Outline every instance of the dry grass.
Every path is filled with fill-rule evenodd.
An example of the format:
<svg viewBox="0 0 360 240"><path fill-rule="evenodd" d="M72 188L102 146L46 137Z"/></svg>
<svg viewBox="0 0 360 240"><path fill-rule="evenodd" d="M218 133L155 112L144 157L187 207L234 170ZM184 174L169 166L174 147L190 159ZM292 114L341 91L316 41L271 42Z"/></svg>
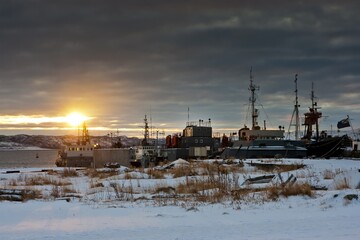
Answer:
<svg viewBox="0 0 360 240"><path fill-rule="evenodd" d="M279 185L273 185L269 187L265 190L267 198L271 200L275 200L279 198L281 196L287 197L292 196L296 196L300 195L305 196L313 196L313 191L312 193L311 186L307 183L297 183L293 184L289 184L285 186Z"/></svg>
<svg viewBox="0 0 360 240"><path fill-rule="evenodd" d="M229 196L227 191L220 189L210 189L212 190L195 196L195 200L199 202L218 203L222 202L228 198L228 196Z"/></svg>
<svg viewBox="0 0 360 240"><path fill-rule="evenodd" d="M51 197L57 199L55 198L65 197L67 194L76 193L78 192L74 189L70 187L64 186L53 185L52 189L50 193L50 195Z"/></svg>
<svg viewBox="0 0 360 240"><path fill-rule="evenodd" d="M344 178L336 180L335 183L335 189L338 190L349 189L351 188L349 184L349 182L344 176Z"/></svg>
<svg viewBox="0 0 360 240"><path fill-rule="evenodd" d="M231 191L231 195L232 199L234 202L238 201L247 200L249 195L252 193L254 193L264 191L264 189L260 189L244 188L240 188L242 189L238 189Z"/></svg>
<svg viewBox="0 0 360 240"><path fill-rule="evenodd" d="M166 172L154 169L149 169L147 172L147 174L151 177L149 178L156 179L164 179L165 177L164 178L165 173Z"/></svg>
<svg viewBox="0 0 360 240"><path fill-rule="evenodd" d="M157 187L155 191L155 193L159 193L174 194L175 192L175 188L174 188L170 186L165 186L167 187Z"/></svg>
<svg viewBox="0 0 360 240"><path fill-rule="evenodd" d="M144 179L146 175L143 175L146 173L140 172L129 172L124 175L124 179L128 180L135 179ZM139 173L141 174L136 174Z"/></svg>
<svg viewBox="0 0 360 240"><path fill-rule="evenodd" d="M117 200L127 201L131 201L134 200L134 190L132 186L133 185L126 187L123 185L118 184L120 183L115 182L111 182L109 186L114 190L115 196Z"/></svg>
<svg viewBox="0 0 360 240"><path fill-rule="evenodd" d="M168 170L169 173L173 175L173 178L177 178L185 176L193 176L198 174L194 171L194 168L190 165L188 166L184 166L173 168Z"/></svg>
<svg viewBox="0 0 360 240"><path fill-rule="evenodd" d="M189 180L188 180L184 183L180 183L176 188L177 193L184 194L196 194L202 191L205 191L210 189L214 189L218 187L219 186L215 183L212 183L203 179L191 179Z"/></svg>
<svg viewBox="0 0 360 240"><path fill-rule="evenodd" d="M222 174L239 173L243 173L248 171L243 168L243 162L242 164L222 165L216 162L212 163L202 162L198 164L198 169L200 169L201 174L199 175L217 175Z"/></svg>
<svg viewBox="0 0 360 240"><path fill-rule="evenodd" d="M23 202L34 199L38 199L42 198L41 191L37 190L38 189L31 188L25 187L27 188L19 189L0 189L0 201L4 200L11 201L21 201Z"/></svg>
<svg viewBox="0 0 360 240"><path fill-rule="evenodd" d="M280 165L276 166L275 171L279 173L280 172L287 172L296 170L304 168L305 166L304 164L296 163L294 164L288 164Z"/></svg>
<svg viewBox="0 0 360 240"><path fill-rule="evenodd" d="M273 185L269 187L257 188L249 186L239 186L239 178L247 178L243 174L264 172L256 167L243 168L238 164L228 164L205 162L193 162L189 165L166 170L146 169L137 169L136 172L129 172L125 174L121 174L127 181L120 179L120 176L104 180L106 178L119 175L119 171L115 169L104 170L90 169L84 171L78 172L70 168L65 168L55 174L50 172L46 173L26 174L21 173L18 178L12 179L4 179L4 182L14 188L24 188L24 186L36 186L37 189L45 189L45 198L50 198L54 199L58 198L67 197L72 193L77 193L70 184L70 179L65 178L78 176L83 174L88 177L87 182L90 191L86 191L89 197L93 193L96 200L97 197L107 200L134 201L141 198L136 194L145 195L144 200L153 200L153 204L163 205L167 204L178 205L185 202L190 205L197 205L207 203L237 203L240 210L240 204L256 203L278 199L282 197L297 196L308 196L312 197L314 193L309 183L293 183ZM349 179L343 178L338 178L337 174L342 173L341 169L326 170L321 173L315 171L310 168L300 169L305 166L296 162L295 164L283 165L275 164L272 169L272 173L300 170L292 173L298 178L303 178L303 181L311 182L315 177L327 179L336 179L335 188L339 190L350 188L349 183ZM168 186L168 181L156 180L151 181L158 185L148 184L141 188L140 183L146 174L152 179L163 179L170 176L174 178L184 177L173 181L173 182L182 181L179 185ZM35 194L29 194L28 199L40 198L40 190ZM38 187L42 185L51 185L44 188ZM71 179L78 181L83 180L82 179ZM267 173L271 169L266 169ZM115 179L119 179L118 183ZM152 198L148 198L149 194Z"/></svg>
<svg viewBox="0 0 360 240"><path fill-rule="evenodd" d="M264 163L258 163L252 164L258 169L267 172L275 172L279 173L283 172L287 172L296 170L301 169L305 167L305 165L301 163L287 164L281 164L273 163L272 159L271 162L264 161Z"/></svg>
<svg viewBox="0 0 360 240"><path fill-rule="evenodd" d="M10 179L7 184L11 186L18 186L19 184L19 182L15 179Z"/></svg>
<svg viewBox="0 0 360 240"><path fill-rule="evenodd" d="M96 169L87 169L85 173L85 175L91 178L98 178L102 179L107 178L113 176L115 176L119 174L119 171L115 169L111 169L104 171L99 171Z"/></svg>
<svg viewBox="0 0 360 240"><path fill-rule="evenodd" d="M33 200L34 199L38 199L42 198L42 196L41 191L40 191L36 189L31 188L27 188L24 190L28 190L23 194L23 201Z"/></svg>
<svg viewBox="0 0 360 240"><path fill-rule="evenodd" d="M231 179L227 173L222 172L220 175L212 175L201 178L186 179L185 183L180 183L176 188L176 192L180 194L185 194L192 195L195 201L203 202L216 203L220 202L226 199L231 198L231 191L234 187L234 183Z"/></svg>
<svg viewBox="0 0 360 240"><path fill-rule="evenodd" d="M215 163L200 162L198 167L200 167L198 168L202 170L201 171L202 175L213 175L217 173L218 172L218 168L220 165L215 162Z"/></svg>
<svg viewBox="0 0 360 240"><path fill-rule="evenodd" d="M78 177L79 175L77 171L75 170L77 169L69 168L64 168L62 172L61 171L61 176L64 177Z"/></svg>
<svg viewBox="0 0 360 240"><path fill-rule="evenodd" d="M101 182L99 182L93 179L90 179L90 184L89 182L90 188L93 188L104 187L103 183Z"/></svg>
<svg viewBox="0 0 360 240"><path fill-rule="evenodd" d="M330 179L334 179L336 174L337 173L335 173L331 170L325 169L323 173L324 180L325 179L329 180Z"/></svg>
<svg viewBox="0 0 360 240"><path fill-rule="evenodd" d="M318 178L319 176L319 174L310 167L306 167L308 168L302 170L296 171L296 173L295 174L297 178Z"/></svg>
<svg viewBox="0 0 360 240"><path fill-rule="evenodd" d="M34 186L53 185L59 185L57 186L64 185L70 185L71 183L67 181L61 179L57 179L56 177L51 176L37 175L31 176L22 174L16 179L11 179L8 184L11 186Z"/></svg>

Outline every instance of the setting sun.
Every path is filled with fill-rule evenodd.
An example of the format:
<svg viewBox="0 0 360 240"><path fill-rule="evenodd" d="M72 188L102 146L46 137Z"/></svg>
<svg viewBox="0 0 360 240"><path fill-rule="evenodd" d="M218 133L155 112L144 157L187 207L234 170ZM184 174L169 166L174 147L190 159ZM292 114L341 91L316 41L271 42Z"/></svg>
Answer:
<svg viewBox="0 0 360 240"><path fill-rule="evenodd" d="M70 114L66 117L66 122L70 125L76 127L74 126L79 126L81 124L85 121L89 119L89 117L83 115L83 114L76 112L74 112Z"/></svg>

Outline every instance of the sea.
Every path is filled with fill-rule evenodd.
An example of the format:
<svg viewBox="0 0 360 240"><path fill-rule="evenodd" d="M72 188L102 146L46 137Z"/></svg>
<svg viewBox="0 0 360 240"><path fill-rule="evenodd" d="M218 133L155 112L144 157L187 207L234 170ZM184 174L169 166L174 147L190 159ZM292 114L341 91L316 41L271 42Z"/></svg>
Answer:
<svg viewBox="0 0 360 240"><path fill-rule="evenodd" d="M55 149L5 149L7 150L0 149L0 169L25 168L47 168L56 167L55 162L58 157L59 150Z"/></svg>

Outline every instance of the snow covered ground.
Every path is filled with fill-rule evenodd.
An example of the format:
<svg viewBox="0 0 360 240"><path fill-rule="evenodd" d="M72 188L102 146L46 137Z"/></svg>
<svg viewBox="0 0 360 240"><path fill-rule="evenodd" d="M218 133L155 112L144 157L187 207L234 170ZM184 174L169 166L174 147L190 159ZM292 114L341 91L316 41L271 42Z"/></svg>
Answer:
<svg viewBox="0 0 360 240"><path fill-rule="evenodd" d="M297 182L306 182L314 186L325 187L329 190L314 190L312 196L299 195L287 197L281 196L275 200L266 200L255 191L242 200L227 199L216 203L193 201L189 199L162 201L153 199L154 196L173 196L169 193L158 193L154 189L170 187L177 189L179 184L189 181L189 177L175 177L169 173L159 179L152 177L149 171L137 171L129 172L122 169L115 175L101 177L82 174L76 177L63 177L76 191L68 198L61 197L54 200L51 196L56 188L52 184L39 185L34 187L42 192L42 198L23 202L0 201L0 239L171 239L358 239L360 234L360 161L352 160L295 160L286 159L275 162L263 161L263 163L283 164L287 163L306 164L304 168L281 173L281 178L286 179L292 174L297 177ZM0 169L0 189L18 188L26 188L22 183L35 176L58 178L54 173L40 172L35 169L19 169L20 173L4 173L13 169ZM272 173L259 170L245 163L237 175L229 174L230 182L237 181L236 188L240 189L245 187L244 183L246 179ZM124 189L130 188L133 192L130 199L126 200L129 195L119 197L119 193L111 190L112 183L116 183ZM259 184L262 188L279 181L279 173L274 171L275 178L268 184ZM350 200L343 197L350 194L359 197ZM254 163L260 160L246 160ZM192 176L192 178L198 178L203 176ZM53 170L62 171L59 167Z"/></svg>

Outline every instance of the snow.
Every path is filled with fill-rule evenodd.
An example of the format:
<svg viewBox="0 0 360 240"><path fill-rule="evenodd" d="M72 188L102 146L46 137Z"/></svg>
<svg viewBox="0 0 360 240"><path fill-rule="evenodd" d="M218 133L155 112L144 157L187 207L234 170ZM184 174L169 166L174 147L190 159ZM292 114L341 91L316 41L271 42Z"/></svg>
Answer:
<svg viewBox="0 0 360 240"><path fill-rule="evenodd" d="M133 185L135 191L162 186L174 186L185 181L187 177L171 178L167 176L162 179L151 179L148 172L135 171L131 172L133 179L125 179L125 174L131 174L120 171L118 175L96 180L103 183L103 192L96 197L88 190L89 178L84 175L77 177L71 177L70 180L81 196L88 196L82 199L71 198L71 201L46 199L18 202L0 201L0 239L156 239L160 240L175 239L297 239L358 239L360 232L360 191L359 187L360 179L360 161L353 160L323 159L284 159L280 161L266 160L267 163L298 163L305 164L306 168L280 173L283 178L293 174L299 182L306 181L321 186L327 187L328 191L316 191L313 197L303 196L282 197L275 201L263 201L257 200L256 196L249 196L252 200L237 202L226 202L213 204L187 201L183 201L173 205L157 203L150 200L136 201L121 201L110 199L108 195L110 183L115 182L122 186ZM244 169L248 169L248 173L239 176L239 185L244 182L246 178L265 175L246 163L252 161L259 161L254 159L245 161ZM5 174L6 169L2 169L0 175L0 188L8 187L5 183L12 179L19 179L19 173ZM45 173L34 172L41 169L19 169L21 174L44 175ZM345 178L350 187L346 189L337 189L335 184ZM357 194L359 199L347 200L343 198L348 194ZM324 179L324 171L334 172L334 178ZM147 198L151 199L151 194L143 193Z"/></svg>
<svg viewBox="0 0 360 240"><path fill-rule="evenodd" d="M183 159L180 158L170 163L160 167L158 167L158 169L163 170L171 168L180 168L186 166L190 165L189 164L189 162Z"/></svg>

